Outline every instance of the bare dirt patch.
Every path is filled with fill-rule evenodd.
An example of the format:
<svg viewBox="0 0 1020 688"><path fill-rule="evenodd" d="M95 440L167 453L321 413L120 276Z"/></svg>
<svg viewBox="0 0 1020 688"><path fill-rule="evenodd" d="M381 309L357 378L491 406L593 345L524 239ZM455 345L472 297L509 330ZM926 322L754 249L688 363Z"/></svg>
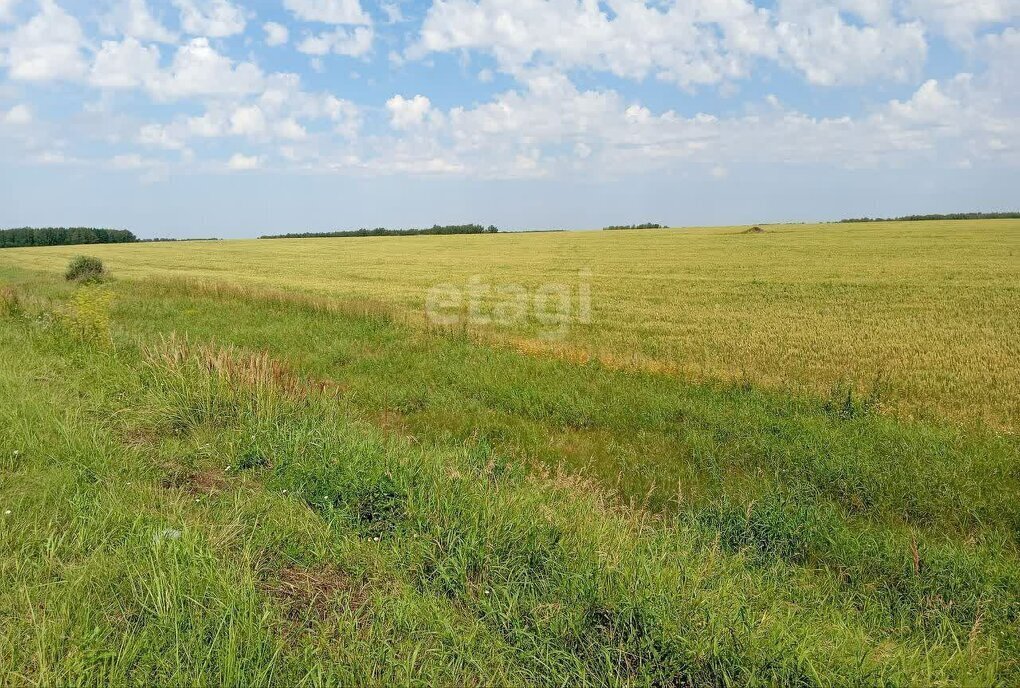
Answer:
<svg viewBox="0 0 1020 688"><path fill-rule="evenodd" d="M161 485L167 489L181 489L192 494L210 496L221 493L229 488L230 481L224 471L217 469L205 469L190 471L174 471L162 480Z"/></svg>
<svg viewBox="0 0 1020 688"><path fill-rule="evenodd" d="M275 577L263 583L262 588L267 595L279 603L290 621L305 624L313 618L323 622L339 609L358 610L365 606L368 596L367 588L347 574L330 565L321 565L310 568L290 566L281 569Z"/></svg>

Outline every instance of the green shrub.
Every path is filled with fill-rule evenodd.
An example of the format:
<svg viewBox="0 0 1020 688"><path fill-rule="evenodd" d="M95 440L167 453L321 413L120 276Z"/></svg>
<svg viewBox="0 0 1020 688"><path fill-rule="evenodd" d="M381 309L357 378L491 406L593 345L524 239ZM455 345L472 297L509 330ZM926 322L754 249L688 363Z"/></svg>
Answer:
<svg viewBox="0 0 1020 688"><path fill-rule="evenodd" d="M105 268L103 262L98 258L81 255L74 258L69 264L64 276L68 281L87 282L100 281L106 274Z"/></svg>

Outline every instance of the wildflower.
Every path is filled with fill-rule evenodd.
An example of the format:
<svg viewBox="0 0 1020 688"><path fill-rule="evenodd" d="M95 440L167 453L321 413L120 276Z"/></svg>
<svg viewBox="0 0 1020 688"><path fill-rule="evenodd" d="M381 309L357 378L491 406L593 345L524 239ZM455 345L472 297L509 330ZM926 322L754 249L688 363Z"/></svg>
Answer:
<svg viewBox="0 0 1020 688"><path fill-rule="evenodd" d="M12 514L12 510L8 509L4 511L5 516L8 516Z"/></svg>
<svg viewBox="0 0 1020 688"><path fill-rule="evenodd" d="M377 536L373 538L374 543L375 542L379 542L380 540L381 539Z"/></svg>

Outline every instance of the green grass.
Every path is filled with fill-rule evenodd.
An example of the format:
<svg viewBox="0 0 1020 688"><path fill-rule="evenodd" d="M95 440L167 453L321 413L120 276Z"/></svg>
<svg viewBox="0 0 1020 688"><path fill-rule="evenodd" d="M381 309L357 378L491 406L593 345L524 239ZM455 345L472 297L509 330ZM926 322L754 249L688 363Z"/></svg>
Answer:
<svg viewBox="0 0 1020 688"><path fill-rule="evenodd" d="M670 375L529 355L470 336L427 331L386 316L271 292L244 292L149 280L110 282L111 318L103 319L103 293L78 290L54 276L7 268L0 275L10 287L0 317L0 446L0 548L0 672L12 684L118 683L607 685L777 684L1009 685L1019 680L1020 564L1018 560L1020 453L1017 437L984 427L896 420L845 389L823 395L783 392L750 384L690 383Z"/></svg>

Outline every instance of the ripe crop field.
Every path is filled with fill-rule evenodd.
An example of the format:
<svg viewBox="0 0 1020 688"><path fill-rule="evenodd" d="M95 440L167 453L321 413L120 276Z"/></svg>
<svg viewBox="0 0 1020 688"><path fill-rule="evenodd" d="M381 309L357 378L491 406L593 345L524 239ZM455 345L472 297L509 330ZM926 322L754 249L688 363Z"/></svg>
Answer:
<svg viewBox="0 0 1020 688"><path fill-rule="evenodd" d="M127 278L174 277L273 287L317 294L422 320L429 290L443 282L466 289L474 276L482 303L491 306L510 285L532 291L549 282L578 290L583 283L590 289L591 317L571 323L560 338L546 339L534 319L506 318L504 324L464 318L472 328L531 352L546 351L576 360L594 356L611 366L637 366L678 374L686 379L740 381L788 391L827 394L835 387L848 384L865 396L874 392L885 411L905 417L940 417L965 422L974 420L1015 432L1020 418L1020 219L857 224L769 226L764 234L745 234L738 228L386 238L249 241L94 246L88 252L103 258L117 275ZM80 247L9 250L3 262L33 269L61 270Z"/></svg>
<svg viewBox="0 0 1020 688"><path fill-rule="evenodd" d="M0 250L0 675L4 684L285 685L1016 685L1020 680L1020 369L1020 220L773 226L755 235L733 228L510 235L204 242ZM70 284L62 274L73 256L101 257L111 275L100 283Z"/></svg>

